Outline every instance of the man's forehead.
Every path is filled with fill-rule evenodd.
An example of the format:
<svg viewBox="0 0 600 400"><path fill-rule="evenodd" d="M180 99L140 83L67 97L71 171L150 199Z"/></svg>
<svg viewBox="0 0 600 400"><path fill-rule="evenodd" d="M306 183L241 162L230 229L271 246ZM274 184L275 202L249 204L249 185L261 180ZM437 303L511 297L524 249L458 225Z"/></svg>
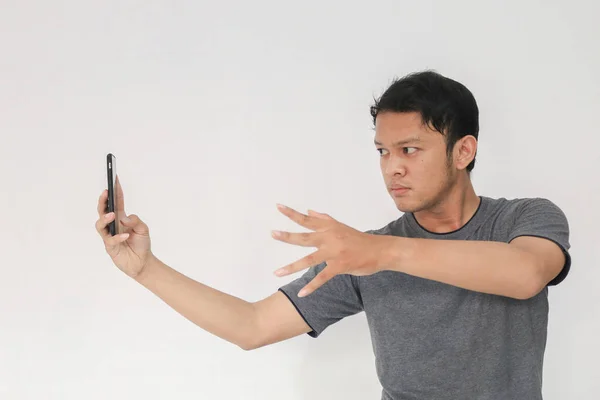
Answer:
<svg viewBox="0 0 600 400"><path fill-rule="evenodd" d="M434 135L439 136L439 133L431 130L426 130L425 126L420 128L406 129L394 129L376 130L374 142L377 145L401 146L407 144L424 144L429 143L433 140L435 140Z"/></svg>
<svg viewBox="0 0 600 400"><path fill-rule="evenodd" d="M435 139L433 136L437 136L440 134L424 124L419 114L393 113L383 113L381 120L378 115L375 127L375 138L374 143L381 145L390 145L394 146L409 143L425 143Z"/></svg>
<svg viewBox="0 0 600 400"><path fill-rule="evenodd" d="M426 142L427 140L422 137L424 135L415 134L411 134L405 137L398 137L402 135L394 135L390 139L386 138L383 138L376 136L374 141L375 145L389 145L395 147L397 147L409 144L417 144ZM386 143L390 141L392 143Z"/></svg>

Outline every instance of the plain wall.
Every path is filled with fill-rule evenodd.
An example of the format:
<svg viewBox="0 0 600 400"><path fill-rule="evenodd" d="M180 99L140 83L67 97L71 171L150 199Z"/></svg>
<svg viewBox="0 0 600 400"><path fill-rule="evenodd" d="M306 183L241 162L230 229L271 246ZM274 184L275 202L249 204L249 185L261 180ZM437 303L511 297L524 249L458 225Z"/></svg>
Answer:
<svg viewBox="0 0 600 400"><path fill-rule="evenodd" d="M277 2L3 1L0 13L0 121L2 182L0 244L2 251L0 290L0 399L378 399L381 393L364 312L338 322L316 340L305 335L248 353L192 324L113 266L95 229L97 198L106 186L105 155L115 153L128 213L136 213L150 226L153 252L165 263L199 281L249 301L263 299L300 274L278 279L272 271L314 251L273 240L269 230L307 231L276 211L278 201L305 213L311 207L360 230L376 229L401 216L384 187L368 108L396 76L431 68L468 86L480 106L480 140L473 180L477 194L495 197L546 197L561 207L570 221L573 266L565 282L549 290L550 310L543 390L545 400L592 399L600 393L600 316L599 305L600 143L597 119L600 109L598 2L464 1Z"/></svg>

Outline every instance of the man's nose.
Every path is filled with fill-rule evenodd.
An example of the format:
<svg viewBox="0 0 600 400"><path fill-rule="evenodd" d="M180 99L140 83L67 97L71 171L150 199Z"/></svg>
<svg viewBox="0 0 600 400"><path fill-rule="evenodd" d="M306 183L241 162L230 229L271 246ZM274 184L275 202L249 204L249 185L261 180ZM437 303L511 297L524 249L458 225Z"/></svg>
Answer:
<svg viewBox="0 0 600 400"><path fill-rule="evenodd" d="M406 176L406 166L403 161L397 157L390 157L385 167L384 171L386 175L392 177L398 174L402 176Z"/></svg>

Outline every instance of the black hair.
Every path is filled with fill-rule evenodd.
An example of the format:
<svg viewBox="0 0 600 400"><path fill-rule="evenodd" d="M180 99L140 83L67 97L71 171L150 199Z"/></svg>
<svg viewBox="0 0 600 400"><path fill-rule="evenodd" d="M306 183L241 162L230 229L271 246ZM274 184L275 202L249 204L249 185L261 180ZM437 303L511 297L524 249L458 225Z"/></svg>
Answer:
<svg viewBox="0 0 600 400"><path fill-rule="evenodd" d="M396 78L379 99L375 99L375 104L370 107L370 111L374 126L378 114L385 111L398 112L419 112L423 123L446 136L447 152L449 158L456 142L464 136L471 135L478 139L479 125L479 113L477 104L473 95L463 84L442 75L432 70L426 70L409 74L400 79ZM467 167L469 173L475 166L475 157Z"/></svg>

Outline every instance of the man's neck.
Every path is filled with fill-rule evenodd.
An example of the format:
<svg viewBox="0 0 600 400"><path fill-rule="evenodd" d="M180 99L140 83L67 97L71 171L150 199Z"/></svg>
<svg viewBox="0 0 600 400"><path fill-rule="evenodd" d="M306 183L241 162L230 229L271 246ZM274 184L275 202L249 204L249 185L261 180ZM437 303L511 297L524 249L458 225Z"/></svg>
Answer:
<svg viewBox="0 0 600 400"><path fill-rule="evenodd" d="M478 195L476 194L469 178L467 177L456 183L442 202L430 209L417 212L414 215L420 225L429 231L437 233L445 233L455 231L465 225L473 216L477 210L481 201Z"/></svg>

